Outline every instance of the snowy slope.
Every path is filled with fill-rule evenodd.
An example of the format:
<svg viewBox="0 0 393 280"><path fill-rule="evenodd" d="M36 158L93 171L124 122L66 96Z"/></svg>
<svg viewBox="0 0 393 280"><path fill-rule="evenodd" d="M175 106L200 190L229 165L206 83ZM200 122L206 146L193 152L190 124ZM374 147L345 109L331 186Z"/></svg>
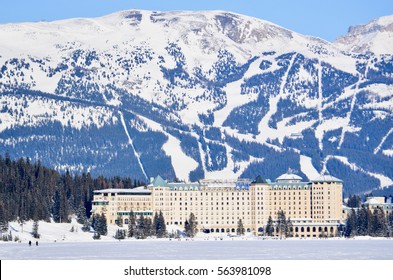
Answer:
<svg viewBox="0 0 393 280"><path fill-rule="evenodd" d="M388 16L382 17L372 21L367 24L350 27L348 33L341 37L336 40L335 45L338 47L352 52L363 53L371 52L377 54L393 54L393 16Z"/></svg>
<svg viewBox="0 0 393 280"><path fill-rule="evenodd" d="M47 22L0 24L0 146L2 150L10 150L15 157L28 155L60 170L68 168L74 172L90 172L94 175L124 175L146 180L159 174L169 179L196 180L205 177L254 177L259 174L267 178L276 178L290 167L298 170L305 179L327 168L353 190L358 185L365 190L387 185L393 179L391 151L393 147L393 89L393 53L390 42L391 16L378 19L365 26L352 28L350 33L333 43L300 34L266 21L224 11L176 12L160 12L128 10L93 19L83 18ZM341 161L324 161L328 155L345 157L359 167L351 173L340 172L346 165ZM361 177L356 171L363 170Z"/></svg>

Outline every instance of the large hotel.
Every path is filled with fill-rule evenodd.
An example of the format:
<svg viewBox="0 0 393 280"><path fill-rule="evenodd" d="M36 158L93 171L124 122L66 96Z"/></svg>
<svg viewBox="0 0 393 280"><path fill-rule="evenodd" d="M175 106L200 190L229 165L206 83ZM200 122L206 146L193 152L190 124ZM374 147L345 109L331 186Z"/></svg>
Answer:
<svg viewBox="0 0 393 280"><path fill-rule="evenodd" d="M235 233L240 219L242 220L246 232L251 232L257 235L263 234L270 215L275 222L278 211L283 211L292 222L292 235L300 237L315 237L336 235L343 219L342 208L342 181L330 175L322 175L318 178L309 182L302 182L302 178L289 172L278 177L276 182L267 181L258 176L255 181L243 179L233 180L217 180L205 179L195 183L170 183L158 176L146 187L131 189L108 189L95 191L92 212L98 214L105 213L108 224L115 224L120 217L126 225L131 211L138 215L153 216L155 212L162 211L167 225L178 225L182 229L191 212L195 215L198 223L198 229L205 232L224 233Z"/></svg>

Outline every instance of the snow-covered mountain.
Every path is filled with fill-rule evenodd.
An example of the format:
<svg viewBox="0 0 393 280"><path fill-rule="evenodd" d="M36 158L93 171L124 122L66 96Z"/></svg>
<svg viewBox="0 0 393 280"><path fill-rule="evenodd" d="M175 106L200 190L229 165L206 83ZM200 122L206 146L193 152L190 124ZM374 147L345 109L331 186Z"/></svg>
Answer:
<svg viewBox="0 0 393 280"><path fill-rule="evenodd" d="M351 29L350 33L333 44L321 39L302 35L269 22L223 11L189 12L155 12L131 10L92 19L73 19L51 22L0 24L0 148L15 157L24 156L39 158L48 165L77 172L91 171L93 175L129 176L145 180L159 174L165 177L195 180L200 178L253 177L259 174L274 179L291 167L310 179L326 169L336 176L344 179L347 194L393 184L393 61L391 44L384 45L390 17L375 20L375 29L369 25Z"/></svg>
<svg viewBox="0 0 393 280"><path fill-rule="evenodd" d="M339 48L358 53L390 54L393 54L393 15L390 15L376 19L364 25L354 26L350 27L348 33L338 39L335 43Z"/></svg>

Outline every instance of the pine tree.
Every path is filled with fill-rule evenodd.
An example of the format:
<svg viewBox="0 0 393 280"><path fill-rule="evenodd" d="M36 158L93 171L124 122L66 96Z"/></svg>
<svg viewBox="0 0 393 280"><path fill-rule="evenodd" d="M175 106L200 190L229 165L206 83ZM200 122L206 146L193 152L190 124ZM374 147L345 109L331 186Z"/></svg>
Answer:
<svg viewBox="0 0 393 280"><path fill-rule="evenodd" d="M143 215L140 215L140 216L137 221L136 232L135 237L138 239L144 239L148 236L145 235L146 231L145 219Z"/></svg>
<svg viewBox="0 0 393 280"><path fill-rule="evenodd" d="M388 215L387 223L388 227L388 235L389 237L393 237L393 212L389 212L391 213Z"/></svg>
<svg viewBox="0 0 393 280"><path fill-rule="evenodd" d="M157 236L159 225L158 217L158 213L156 211L153 218L153 226L154 230L152 231L154 231L154 235Z"/></svg>
<svg viewBox="0 0 393 280"><path fill-rule="evenodd" d="M108 232L107 226L107 222L106 217L104 213L101 214L102 232L101 230L100 234L106 236Z"/></svg>
<svg viewBox="0 0 393 280"><path fill-rule="evenodd" d="M376 209L375 208L373 213L372 232L372 236L381 237L387 236L388 235L388 231L386 221L384 212L382 208L378 207Z"/></svg>
<svg viewBox="0 0 393 280"><path fill-rule="evenodd" d="M195 215L192 213L190 213L189 219L185 221L185 233L187 237L193 237L196 235L197 231L197 223Z"/></svg>
<svg viewBox="0 0 393 280"><path fill-rule="evenodd" d="M285 237L293 236L292 235L293 229L293 225L291 220L289 217L286 221L285 226Z"/></svg>
<svg viewBox="0 0 393 280"><path fill-rule="evenodd" d="M152 221L150 218L146 218L145 221L145 227L144 234L145 238L149 236L155 235L155 232Z"/></svg>
<svg viewBox="0 0 393 280"><path fill-rule="evenodd" d="M167 236L167 232L166 227L164 216L162 212L163 211L160 211L158 217L157 227L156 234L158 238L162 238Z"/></svg>
<svg viewBox="0 0 393 280"><path fill-rule="evenodd" d="M125 230L121 229L117 229L117 230L114 237L119 240L124 239L126 234L125 235Z"/></svg>
<svg viewBox="0 0 393 280"><path fill-rule="evenodd" d="M107 235L107 224L105 215L102 213L101 215L97 214L93 216L93 222L92 224L95 231L101 235Z"/></svg>
<svg viewBox="0 0 393 280"><path fill-rule="evenodd" d="M35 222L34 220L32 234L34 238L38 238L36 239L40 238L40 234L38 232L39 225L37 219Z"/></svg>
<svg viewBox="0 0 393 280"><path fill-rule="evenodd" d="M345 232L345 234L344 232L345 237L352 237L357 235L357 226L356 228L357 222L357 215L354 209L351 209L350 215L349 213L346 223Z"/></svg>
<svg viewBox="0 0 393 280"><path fill-rule="evenodd" d="M53 204L53 209L52 214L54 222L59 223L61 222L60 204L60 196L59 191L56 191L54 195Z"/></svg>
<svg viewBox="0 0 393 280"><path fill-rule="evenodd" d="M3 205L0 205L0 236L3 232L7 232L9 227L9 223L4 210Z"/></svg>
<svg viewBox="0 0 393 280"><path fill-rule="evenodd" d="M192 213L190 213L189 219L191 230L191 237L194 237L198 231L197 228L198 223L197 223L195 215Z"/></svg>
<svg viewBox="0 0 393 280"><path fill-rule="evenodd" d="M97 214L93 214L91 218L92 221L91 224L95 232L97 232L97 230L100 226L100 222L99 215Z"/></svg>
<svg viewBox="0 0 393 280"><path fill-rule="evenodd" d="M285 214L283 211L278 211L277 216L277 232L279 232L281 238L282 235L286 236L286 233L289 231Z"/></svg>
<svg viewBox="0 0 393 280"><path fill-rule="evenodd" d="M360 196L356 195L350 195L347 202L347 206L351 208L356 208L360 207L361 200Z"/></svg>
<svg viewBox="0 0 393 280"><path fill-rule="evenodd" d="M267 226L266 224L266 229L265 231L268 236L272 236L273 230L274 229L273 226L273 221L271 216L269 216L268 219Z"/></svg>
<svg viewBox="0 0 393 280"><path fill-rule="evenodd" d="M84 205L82 204L84 203L80 203L80 204L76 212L77 220L78 223L84 225L87 219L86 214L86 209Z"/></svg>
<svg viewBox="0 0 393 280"><path fill-rule="evenodd" d="M191 229L190 224L188 220L187 218L184 224L184 232L187 237L191 236L190 235Z"/></svg>
<svg viewBox="0 0 393 280"><path fill-rule="evenodd" d="M134 237L136 233L136 219L135 215L133 211L131 211L130 214L129 218L128 231L128 237Z"/></svg>
<svg viewBox="0 0 393 280"><path fill-rule="evenodd" d="M123 220L121 216L119 215L118 214L116 221L116 222L119 227L123 227Z"/></svg>
<svg viewBox="0 0 393 280"><path fill-rule="evenodd" d="M244 235L245 231L244 226L242 220L243 219L239 219L238 221L237 228L237 234L240 235Z"/></svg>
<svg viewBox="0 0 393 280"><path fill-rule="evenodd" d="M101 238L100 234L98 232L94 232L93 239L97 240Z"/></svg>
<svg viewBox="0 0 393 280"><path fill-rule="evenodd" d="M89 232L90 230L90 223L87 218L86 219L82 227L82 231L85 232Z"/></svg>
<svg viewBox="0 0 393 280"><path fill-rule="evenodd" d="M370 224L369 226L370 219L369 215L371 214L369 210L363 205L362 206L359 210L357 216L357 226L356 224L357 234L360 236L364 236L369 235Z"/></svg>

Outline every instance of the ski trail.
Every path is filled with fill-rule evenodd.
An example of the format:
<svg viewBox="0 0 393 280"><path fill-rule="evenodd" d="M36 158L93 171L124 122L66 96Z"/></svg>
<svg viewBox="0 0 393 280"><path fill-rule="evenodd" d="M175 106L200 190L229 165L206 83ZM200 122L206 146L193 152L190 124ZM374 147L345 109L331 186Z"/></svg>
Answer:
<svg viewBox="0 0 393 280"><path fill-rule="evenodd" d="M387 134L382 138L380 143L374 150L374 154L377 154L380 150L382 146L386 140L393 131L393 128L391 128Z"/></svg>
<svg viewBox="0 0 393 280"><path fill-rule="evenodd" d="M225 121L234 109L257 99L257 95L256 94L249 96L241 94L241 86L245 81L245 80L253 75L256 75L262 72L259 68L260 63L264 58L262 57L257 59L253 62L251 64L246 72L243 77L236 81L227 84L224 88L227 98L227 102L226 106L221 109L214 112L214 126L222 126Z"/></svg>
<svg viewBox="0 0 393 280"><path fill-rule="evenodd" d="M334 157L330 155L327 155L324 160L323 162L323 166L321 172L321 174L324 174L327 170L327 162L332 158Z"/></svg>
<svg viewBox="0 0 393 280"><path fill-rule="evenodd" d="M386 187L392 185L393 185L393 181L388 177L381 174L376 173L367 171L362 168L354 163L350 162L349 161L347 157L339 156L332 156L329 158L333 158L338 160L345 165L349 167L353 170L355 171L359 171L365 174L375 178L379 180L380 182L380 187Z"/></svg>
<svg viewBox="0 0 393 280"><path fill-rule="evenodd" d="M207 173L205 163L205 153L203 149L202 150L202 145L198 139L198 146L201 158L202 169L203 169L205 175L205 177Z"/></svg>
<svg viewBox="0 0 393 280"><path fill-rule="evenodd" d="M318 121L321 125L323 116L322 115L322 102L323 98L322 89L322 66L320 61L319 60L318 67L318 107ZM323 150L323 145L322 141L323 137L320 139L318 139L319 143L319 146L320 150Z"/></svg>
<svg viewBox="0 0 393 280"><path fill-rule="evenodd" d="M349 112L347 114L345 122L346 123L342 128L340 139L337 149L340 150L343 143L344 142L345 134L350 123L350 121L353 109L356 102L357 94L358 87L360 82L357 82L355 86L354 93L352 98Z"/></svg>
<svg viewBox="0 0 393 280"><path fill-rule="evenodd" d="M366 66L365 73L363 78L362 80L359 76L358 78L358 81L355 86L353 98L352 98L349 112L347 113L346 120L346 125L342 127L342 130L339 143L337 149L339 150L344 142L345 134L348 130L349 129L347 129L350 123L351 118L355 103L356 103L357 95L359 86L366 78L368 73L369 65L369 61L368 61Z"/></svg>
<svg viewBox="0 0 393 280"><path fill-rule="evenodd" d="M294 61L297 55L296 52L292 57L289 64L287 69L284 75L283 75L279 90L279 94L275 96L270 96L269 101L269 110L264 117L263 117L258 126L259 135L258 135L261 140L261 142L266 142L266 141L269 137L274 138L276 129L269 127L269 121L272 116L277 112L277 105L279 101L283 96L284 94L284 90L289 72L291 69Z"/></svg>
<svg viewBox="0 0 393 280"><path fill-rule="evenodd" d="M148 177L140 160L139 156L136 151L131 138L129 134L128 129L127 129L123 114L120 110L118 113L119 113L120 120L123 126L125 132L128 138L128 142L132 149L134 153L134 154L137 159L139 166L143 173L143 174L147 180L148 178Z"/></svg>

